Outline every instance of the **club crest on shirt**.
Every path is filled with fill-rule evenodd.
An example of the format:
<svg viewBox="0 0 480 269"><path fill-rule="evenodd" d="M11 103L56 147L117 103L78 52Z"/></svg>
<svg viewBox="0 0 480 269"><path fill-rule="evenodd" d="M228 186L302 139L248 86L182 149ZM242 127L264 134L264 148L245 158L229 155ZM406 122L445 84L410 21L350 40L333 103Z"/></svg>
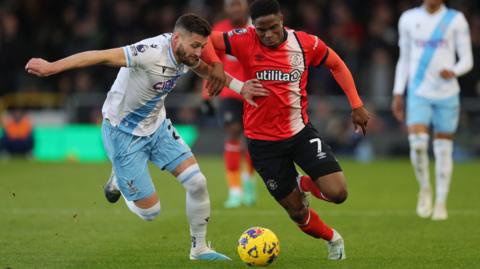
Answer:
<svg viewBox="0 0 480 269"><path fill-rule="evenodd" d="M292 55L291 60L291 64L294 66L298 66L302 65L303 60L303 56L299 53L296 53Z"/></svg>

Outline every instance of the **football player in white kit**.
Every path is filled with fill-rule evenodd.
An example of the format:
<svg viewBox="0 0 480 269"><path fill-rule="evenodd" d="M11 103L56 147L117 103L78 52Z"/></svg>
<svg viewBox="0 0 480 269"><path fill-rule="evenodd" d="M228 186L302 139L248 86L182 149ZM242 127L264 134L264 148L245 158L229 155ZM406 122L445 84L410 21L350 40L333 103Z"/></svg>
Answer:
<svg viewBox="0 0 480 269"><path fill-rule="evenodd" d="M459 11L447 8L441 0L424 0L422 6L408 10L401 15L399 22L399 38L400 56L397 63L393 95L392 110L395 117L400 121L406 120L408 128L411 160L420 188L418 196L417 213L422 218L430 217L434 220L445 220L448 216L446 208L446 204L453 167L452 151L454 134L457 128L460 110L459 105L459 85L456 78L470 71L473 65L469 26L463 14ZM429 179L428 150L430 125L434 132L433 148L435 159L436 191L435 204L432 211L432 191ZM406 116L404 112L404 91L407 87Z"/></svg>
<svg viewBox="0 0 480 269"><path fill-rule="evenodd" d="M130 210L144 220L152 220L160 213L160 202L149 173L147 164L149 160L162 170L166 170L173 174L184 187L186 191L186 211L190 227L191 241L190 260L230 260L230 258L211 249L206 243L207 224L210 216L210 202L205 177L202 173L190 149L176 132L165 112L164 101L167 95L174 87L177 79L190 68L202 77L209 77L211 93L218 92L225 84L243 95L247 101L253 104L253 96L261 96L267 94L257 81L252 80L244 83L225 75L222 66L214 70L200 59L202 49L206 46L211 29L207 21L194 14L185 14L178 19L173 33L162 34L125 47L106 50L82 52L52 63L38 58L31 59L26 66L27 72L39 76L49 76L70 69L100 64L121 68L108 94L102 110L104 119L102 127L103 142L108 156L112 163L113 173L105 188L105 193L109 202L116 202L122 195ZM220 63L212 47L210 43L210 54L201 57Z"/></svg>

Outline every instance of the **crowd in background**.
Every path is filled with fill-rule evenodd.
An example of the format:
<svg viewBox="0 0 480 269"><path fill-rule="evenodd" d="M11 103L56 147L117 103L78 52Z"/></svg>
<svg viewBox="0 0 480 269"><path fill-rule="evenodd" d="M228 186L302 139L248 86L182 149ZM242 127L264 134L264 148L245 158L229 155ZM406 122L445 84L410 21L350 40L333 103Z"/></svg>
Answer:
<svg viewBox="0 0 480 269"><path fill-rule="evenodd" d="M73 93L106 93L114 80L117 70L105 67L96 67L75 71L71 71L45 79L39 79L24 73L24 66L29 58L38 56L52 61L83 50L104 49L122 46L172 30L174 23L178 16L186 12L194 12L206 18L213 24L223 18L222 0L179 0L173 1L135 0L72 0L66 1L44 0L2 0L0 6L0 97L17 92L54 92L67 96ZM360 93L372 107L379 106L388 107L390 100L398 49L397 23L400 13L422 2L417 0L300 0L296 1L281 1L286 26L318 35L344 59L355 77ZM461 79L462 97L480 97L480 1L468 0L450 0L447 5L462 11L470 23L475 66L473 70ZM312 69L308 89L310 94L320 96L343 95L327 69ZM325 102L311 105L311 112L325 118L330 118L329 104ZM195 80L177 88L175 92L190 92L201 91ZM385 130L390 121L382 118L372 124L373 129ZM91 111L92 116L83 117L80 121L93 122L101 113L98 108ZM192 121L192 113L185 112L184 121Z"/></svg>

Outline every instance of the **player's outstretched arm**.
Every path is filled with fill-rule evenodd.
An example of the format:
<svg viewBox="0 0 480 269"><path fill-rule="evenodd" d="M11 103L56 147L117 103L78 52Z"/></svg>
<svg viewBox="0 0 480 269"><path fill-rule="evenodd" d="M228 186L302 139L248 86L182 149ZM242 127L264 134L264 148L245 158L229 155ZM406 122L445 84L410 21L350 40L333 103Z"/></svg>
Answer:
<svg viewBox="0 0 480 269"><path fill-rule="evenodd" d="M410 50L410 46L412 42L409 32L408 27L408 15L405 13L400 17L398 25L399 39L398 45L399 45L400 54L396 65L394 85L393 92L393 98L391 106L391 109L394 116L399 122L403 122L405 117L404 98L404 94L409 75L410 56L411 54Z"/></svg>
<svg viewBox="0 0 480 269"><path fill-rule="evenodd" d="M226 49L224 38L224 33L219 31L212 31L209 37L209 41L208 42L212 44L212 45L216 51L225 53Z"/></svg>
<svg viewBox="0 0 480 269"><path fill-rule="evenodd" d="M208 69L209 71L206 86L209 92L210 91L220 92L226 82L226 77L224 71L223 64L216 53L216 52L211 41L209 39L205 46L202 50L201 60L213 67Z"/></svg>
<svg viewBox="0 0 480 269"><path fill-rule="evenodd" d="M345 93L347 97L352 108L352 121L354 125L356 133L361 129L363 134L365 135L368 121L370 117L368 111L364 108L363 103L359 96L351 73L348 68L343 61L337 54L333 49L329 48L328 55L325 61L324 65L329 68L332 74L336 81Z"/></svg>
<svg viewBox="0 0 480 269"><path fill-rule="evenodd" d="M122 67L126 66L126 61L123 49L121 48L116 48L112 49L104 50L87 51L75 54L54 62L49 62L41 58L33 58L28 61L25 67L26 71L31 74L42 77L53 75L67 70L86 67L94 65L104 65L116 67Z"/></svg>
<svg viewBox="0 0 480 269"><path fill-rule="evenodd" d="M269 95L268 90L264 89L259 81L255 79L249 80L245 82L237 80L227 73L225 73L226 79L224 86L228 87L234 91L242 95L246 102L255 107L259 106L252 100L256 97L264 97ZM191 69L201 77L208 80L209 74L212 67L201 60L198 65ZM209 87L209 95L214 96L219 94L221 90L215 91Z"/></svg>

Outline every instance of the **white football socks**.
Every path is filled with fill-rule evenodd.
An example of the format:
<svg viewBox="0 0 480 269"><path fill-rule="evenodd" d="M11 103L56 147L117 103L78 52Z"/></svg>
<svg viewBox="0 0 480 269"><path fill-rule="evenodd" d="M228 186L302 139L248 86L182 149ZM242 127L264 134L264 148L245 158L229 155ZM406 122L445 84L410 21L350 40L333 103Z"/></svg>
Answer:
<svg viewBox="0 0 480 269"><path fill-rule="evenodd" d="M197 163L184 170L177 178L179 182L183 185L186 190L186 211L190 227L190 232L192 239L192 250L198 250L200 251L207 248L206 241L207 226L210 215L210 203L206 180Z"/></svg>
<svg viewBox="0 0 480 269"><path fill-rule="evenodd" d="M144 220L149 221L150 221L154 220L156 216L160 213L161 205L160 207L160 202L159 200L156 204L149 208L145 209L139 207L135 205L134 201L129 201L122 195L128 208L135 214Z"/></svg>
<svg viewBox="0 0 480 269"><path fill-rule="evenodd" d="M452 155L453 151L453 141L448 139L435 139L433 144L435 159L436 186L436 204L445 204L447 199L451 178L453 167L453 159Z"/></svg>
<svg viewBox="0 0 480 269"><path fill-rule="evenodd" d="M410 147L410 156L411 162L413 166L417 180L421 189L426 188L430 188L429 175L429 168L428 147L429 135L425 133L418 134L411 134L408 136Z"/></svg>

